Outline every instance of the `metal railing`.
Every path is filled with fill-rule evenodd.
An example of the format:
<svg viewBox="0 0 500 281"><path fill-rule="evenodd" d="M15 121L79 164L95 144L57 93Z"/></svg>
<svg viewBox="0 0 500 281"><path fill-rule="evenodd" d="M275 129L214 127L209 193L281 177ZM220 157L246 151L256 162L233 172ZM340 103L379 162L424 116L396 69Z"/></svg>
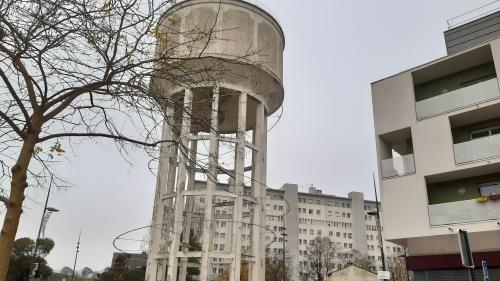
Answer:
<svg viewBox="0 0 500 281"><path fill-rule="evenodd" d="M403 156L394 158L386 159L381 161L382 174L383 178L389 178L393 177L402 176L415 173L414 154L409 154Z"/></svg>
<svg viewBox="0 0 500 281"><path fill-rule="evenodd" d="M500 10L500 0L495 0L497 1L492 2L470 11L464 13L447 20L448 28L449 29L471 22L477 19L493 13Z"/></svg>
<svg viewBox="0 0 500 281"><path fill-rule="evenodd" d="M497 78L488 80L442 94L417 102L416 107L417 119L423 119L442 114L491 100L496 98L500 98L500 91Z"/></svg>
<svg viewBox="0 0 500 281"><path fill-rule="evenodd" d="M491 158L500 157L500 135L492 135L492 136L476 139L462 143L454 144L455 162L458 164L477 161Z"/></svg>

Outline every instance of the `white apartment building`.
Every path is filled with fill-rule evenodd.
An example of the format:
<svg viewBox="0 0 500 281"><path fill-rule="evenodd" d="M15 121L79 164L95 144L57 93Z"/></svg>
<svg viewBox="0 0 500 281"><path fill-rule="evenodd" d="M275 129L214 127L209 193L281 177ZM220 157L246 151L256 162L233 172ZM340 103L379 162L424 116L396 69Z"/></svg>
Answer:
<svg viewBox="0 0 500 281"><path fill-rule="evenodd" d="M267 227L279 232L280 228L286 228L286 247L291 257L291 265L296 268L299 263L303 261L303 257L311 240L318 236L328 237L339 246L340 251L338 259L340 269L353 259L353 252L355 251L373 261L374 266L373 271L381 267L381 254L375 216L366 215L367 212L377 210L375 201L364 200L364 195L360 192L350 192L346 198L322 193L322 191L311 186L307 193L299 192L296 184L284 184L281 189L267 189L266 214ZM404 255L404 248L398 245L384 241L384 253L386 257L399 257ZM268 246L270 251L279 253L283 250L282 236L275 238L268 235L266 241L277 239L276 243L272 243ZM283 220L283 213L287 214Z"/></svg>
<svg viewBox="0 0 500 281"><path fill-rule="evenodd" d="M354 250L372 261L374 265L373 272L381 267L381 254L375 216L366 215L367 212L377 210L375 201L364 200L364 195L360 192L350 192L347 197L341 197L325 194L314 187L310 187L307 193L298 191L298 186L294 184L285 184L279 189L266 189L266 227L265 237L266 249L273 254L282 254L284 238L292 269L292 280L298 280L299 265L304 259L308 243L318 236L328 237L339 246L338 261L338 267L341 268L352 261ZM215 224L213 246L214 251L227 251L228 235L231 228L231 210L224 203L224 198L218 198L215 202L221 206L215 208ZM242 226L242 250L244 254L249 252L251 232L250 217L250 206L245 206ZM387 258L391 257L396 258L404 255L404 248L391 242L384 241L384 253ZM226 259L213 260L211 272L215 279L229 263ZM196 188L203 188L204 182L196 182ZM219 189L228 189L227 185L219 184ZM223 221L226 216L229 221ZM286 236L281 235L286 232Z"/></svg>
<svg viewBox="0 0 500 281"><path fill-rule="evenodd" d="M497 76L500 69L500 15L498 12L448 30L445 35L448 54L439 59L372 83L372 95L381 191L383 226L385 239L408 248L407 267L415 272L415 281L468 280L467 271L462 268L456 234L459 229L467 230L476 268L480 269L482 261L487 261L490 268L490 280L500 280L500 118L500 88ZM482 270L475 270L475 280L482 280Z"/></svg>

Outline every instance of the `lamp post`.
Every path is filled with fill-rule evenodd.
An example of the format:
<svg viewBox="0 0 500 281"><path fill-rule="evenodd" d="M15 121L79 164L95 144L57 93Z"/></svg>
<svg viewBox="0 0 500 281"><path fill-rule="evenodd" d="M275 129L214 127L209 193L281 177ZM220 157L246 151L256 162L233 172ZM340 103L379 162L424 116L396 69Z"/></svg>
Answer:
<svg viewBox="0 0 500 281"><path fill-rule="evenodd" d="M379 245L381 254L382 264L382 270L386 272L386 267L384 251L383 246L383 241L381 229L380 218L380 214L379 205L376 186L374 174L373 176L373 180L375 195L376 207L376 211L367 212L367 215L375 216L376 220L377 230L379 238Z"/></svg>
<svg viewBox="0 0 500 281"><path fill-rule="evenodd" d="M59 210L55 208L51 207L47 207L50 195L51 188L53 181L53 176L51 176L51 178L47 194L40 224L36 240L35 241L35 245L32 257L32 262L31 266L32 270L30 272L31 277L38 278L37 274L39 270L39 265L34 261L37 257L38 248L39 244L39 240L42 233L44 237L45 235L45 228L49 218L50 218L51 214L55 212L59 212ZM35 264L37 264L36 268Z"/></svg>
<svg viewBox="0 0 500 281"><path fill-rule="evenodd" d="M78 240L76 248L74 264L72 274L72 279L70 280L74 281L75 279L75 273L77 261L80 245L81 234L81 230L80 230L78 238Z"/></svg>

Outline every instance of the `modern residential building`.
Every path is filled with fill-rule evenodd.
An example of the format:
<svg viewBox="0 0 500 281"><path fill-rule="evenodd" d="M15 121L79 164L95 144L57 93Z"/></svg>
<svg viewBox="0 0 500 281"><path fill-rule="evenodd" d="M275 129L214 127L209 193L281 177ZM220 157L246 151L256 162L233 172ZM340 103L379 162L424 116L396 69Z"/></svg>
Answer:
<svg viewBox="0 0 500 281"><path fill-rule="evenodd" d="M497 75L500 68L500 20L500 12L468 22L458 21L463 24L449 29L445 34L448 54L441 58L372 83L373 109L381 185L381 197L384 234L387 240L408 247L407 267L415 272L415 281L433 280L469 280L467 271L462 267L457 240L457 230L467 229L476 267L480 267L483 260L489 263L491 280L500 280L500 193L500 90ZM476 281L482 275L482 271L476 270Z"/></svg>
<svg viewBox="0 0 500 281"><path fill-rule="evenodd" d="M338 260L338 269L342 268L353 261L356 252L374 262L373 272L381 267L381 256L375 216L366 215L367 212L377 210L375 201L364 200L364 195L360 192L350 192L347 197L342 197L325 194L320 190L311 186L307 192L299 192L296 184L285 184L279 189L267 189L265 202L266 224L265 240L266 249L272 254L281 254L285 243L292 269L292 280L299 280L299 265L304 259L310 241L319 236L328 237L339 247ZM221 205L215 209L216 220L214 232L213 249L217 251L224 251L228 246L227 234L230 228L229 221L225 223L224 218L231 219L231 212L224 204L224 198L218 198L215 203ZM245 215L251 208L245 205L242 229L242 253L246 255L250 242L250 215ZM398 245L384 241L384 252L387 257L401 257L404 253L404 248ZM213 261L211 272L214 276L223 272L229 261L225 260ZM204 188L205 182L196 182L195 189ZM218 185L221 190L230 188L222 184ZM246 187L245 192L248 197L250 189Z"/></svg>

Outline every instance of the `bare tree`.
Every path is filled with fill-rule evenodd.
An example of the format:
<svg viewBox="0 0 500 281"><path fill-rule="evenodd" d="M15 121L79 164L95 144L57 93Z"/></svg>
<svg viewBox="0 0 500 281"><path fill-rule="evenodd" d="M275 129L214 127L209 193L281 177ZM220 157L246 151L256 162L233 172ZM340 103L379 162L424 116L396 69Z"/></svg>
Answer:
<svg viewBox="0 0 500 281"><path fill-rule="evenodd" d="M283 260L283 253L272 253L267 250L266 256L265 279L271 281L291 280L291 270L293 270L291 266L291 262L288 254L285 255L285 260Z"/></svg>
<svg viewBox="0 0 500 281"><path fill-rule="evenodd" d="M326 275L327 274L336 268L337 260L337 253L339 253L338 246L327 237L321 237L319 236L312 240L311 241L307 248L307 253L305 256L305 261L307 262L311 279L317 281L323 281Z"/></svg>
<svg viewBox="0 0 500 281"><path fill-rule="evenodd" d="M216 39L214 25L210 28L195 28L186 35L164 27L157 27L160 18L171 1L133 0L0 0L0 90L0 184L0 200L5 206L5 217L0 235L0 280L5 280L10 254L18 227L27 187L45 187L51 175L55 176L57 186L66 183L53 169L54 155L63 153L65 146L82 139L103 138L115 141L121 152L126 155L128 149L136 147L145 148L147 152L154 156L158 155L158 145L167 142L161 138L162 124L167 117L164 108L182 106L162 93L156 80L168 81L168 84L185 88L197 82L213 79L211 73L221 71L216 59L209 65L198 65L191 63L192 58L202 58L206 45ZM168 140L168 145L179 145L179 140ZM194 42L201 42L201 48L193 48ZM184 37L181 43L169 38ZM160 52L156 50L157 41L162 47ZM186 153L186 148L180 148L180 153Z"/></svg>
<svg viewBox="0 0 500 281"><path fill-rule="evenodd" d="M311 276L311 271L307 262L307 260L302 260L304 261L300 261L297 270L299 275L300 281L309 281Z"/></svg>
<svg viewBox="0 0 500 281"><path fill-rule="evenodd" d="M366 255L363 255L360 251L354 250L352 250L352 263L357 266L368 271L372 271L375 266L374 262Z"/></svg>
<svg viewBox="0 0 500 281"><path fill-rule="evenodd" d="M407 277L408 271L407 273L406 264L404 258L396 256L391 256L393 257L387 257L386 260L386 265L387 269L390 273L391 277L390 281L401 281L412 280L411 275Z"/></svg>

